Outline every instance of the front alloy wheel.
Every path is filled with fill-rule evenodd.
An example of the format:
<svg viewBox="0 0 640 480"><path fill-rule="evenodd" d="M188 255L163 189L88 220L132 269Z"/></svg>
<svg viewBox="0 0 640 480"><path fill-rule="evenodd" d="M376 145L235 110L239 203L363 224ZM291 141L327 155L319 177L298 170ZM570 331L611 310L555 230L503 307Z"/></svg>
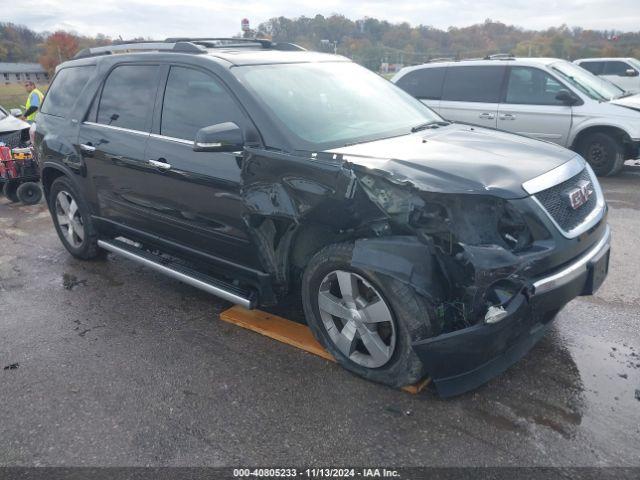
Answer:
<svg viewBox="0 0 640 480"><path fill-rule="evenodd" d="M303 306L307 323L316 338L335 358L340 365L358 375L370 380L397 387L414 383L424 377L427 371L412 347L414 342L437 334L439 330L432 302L419 295L407 284L372 270L352 266L354 243L348 242L328 245L314 255L307 264L302 279L301 291Z"/></svg>
<svg viewBox="0 0 640 480"><path fill-rule="evenodd" d="M337 270L326 275L320 285L318 296L318 304L322 321L331 340L344 356L358 365L368 368L378 368L388 363L394 352L396 341L396 326L390 310L380 293L361 276L353 272Z"/></svg>

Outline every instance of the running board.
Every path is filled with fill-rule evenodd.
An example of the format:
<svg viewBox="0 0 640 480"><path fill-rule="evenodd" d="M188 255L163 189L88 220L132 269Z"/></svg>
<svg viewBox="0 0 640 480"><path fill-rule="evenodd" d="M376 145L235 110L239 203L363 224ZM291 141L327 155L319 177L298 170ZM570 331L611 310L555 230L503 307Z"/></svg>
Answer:
<svg viewBox="0 0 640 480"><path fill-rule="evenodd" d="M98 246L106 250L132 260L152 269L187 284L223 299L248 309L253 309L256 305L256 297L255 293L201 273L179 264L174 263L158 256L118 240L98 240Z"/></svg>

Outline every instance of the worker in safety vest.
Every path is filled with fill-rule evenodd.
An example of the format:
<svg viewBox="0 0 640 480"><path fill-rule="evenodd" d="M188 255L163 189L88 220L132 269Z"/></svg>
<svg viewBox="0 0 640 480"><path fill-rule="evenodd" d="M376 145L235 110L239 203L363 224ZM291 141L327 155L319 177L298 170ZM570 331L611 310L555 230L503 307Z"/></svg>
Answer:
<svg viewBox="0 0 640 480"><path fill-rule="evenodd" d="M44 95L36 86L33 81L27 81L25 84L25 88L28 93L27 100L25 106L25 111L22 117L22 119L27 121L29 123L34 123L36 115L41 105Z"/></svg>

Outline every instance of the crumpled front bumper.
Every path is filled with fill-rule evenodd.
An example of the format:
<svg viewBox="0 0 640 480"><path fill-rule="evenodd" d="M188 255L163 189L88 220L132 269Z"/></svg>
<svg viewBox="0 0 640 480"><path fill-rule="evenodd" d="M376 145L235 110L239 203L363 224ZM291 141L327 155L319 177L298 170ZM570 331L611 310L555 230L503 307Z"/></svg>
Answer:
<svg viewBox="0 0 640 480"><path fill-rule="evenodd" d="M594 247L558 271L533 281L531 291L519 293L507 306L507 315L497 323L477 325L413 343L413 348L426 367L440 395L446 397L461 394L477 387L503 372L525 355L546 332L559 310L575 297L594 293L606 276L610 249L610 229L607 225L604 235Z"/></svg>

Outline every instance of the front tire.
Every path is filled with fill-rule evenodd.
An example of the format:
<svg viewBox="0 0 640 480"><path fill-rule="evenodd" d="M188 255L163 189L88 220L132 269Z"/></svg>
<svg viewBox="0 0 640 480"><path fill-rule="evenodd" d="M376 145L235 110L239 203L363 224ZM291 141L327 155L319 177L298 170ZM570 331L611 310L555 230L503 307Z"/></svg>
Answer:
<svg viewBox="0 0 640 480"><path fill-rule="evenodd" d="M88 260L105 256L106 252L97 246L98 235L90 216L90 211L86 202L69 179L63 176L58 178L52 183L48 199L48 204L56 230L61 241L70 254L79 259Z"/></svg>
<svg viewBox="0 0 640 480"><path fill-rule="evenodd" d="M623 168L625 151L623 144L618 140L610 135L602 132L596 132L581 140L578 146L578 151L591 166L597 176L610 176L616 174Z"/></svg>
<svg viewBox="0 0 640 480"><path fill-rule="evenodd" d="M350 266L354 244L345 243L331 245L318 252L310 261L303 275L302 292L303 305L307 322L315 337L336 359L343 367L364 378L395 387L416 383L426 375L425 367L410 346L413 341L437 334L433 325L434 308L427 300L417 294L407 285L389 277Z"/></svg>

